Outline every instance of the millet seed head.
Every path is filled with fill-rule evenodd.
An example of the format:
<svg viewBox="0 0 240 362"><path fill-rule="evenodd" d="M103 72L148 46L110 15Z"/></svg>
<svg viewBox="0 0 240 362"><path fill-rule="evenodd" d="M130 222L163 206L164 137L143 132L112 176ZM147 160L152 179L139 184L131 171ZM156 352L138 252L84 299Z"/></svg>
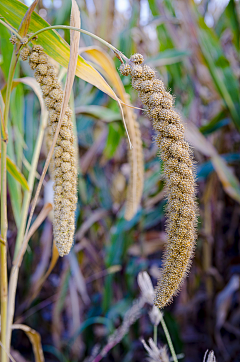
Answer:
<svg viewBox="0 0 240 362"><path fill-rule="evenodd" d="M53 158L50 164L50 169L54 182L54 211L53 230L57 248L60 256L67 255L72 247L75 227L75 220L74 216L76 208L77 198L76 194L77 188L77 173L73 129L71 118L72 113L71 109L67 107L54 150ZM49 115L47 129L47 147L51 148L51 141L56 131L62 104L63 92L60 84L57 79L57 75L54 68L50 63L48 56L43 51L42 45L33 45L29 60L30 67L35 71L35 77L41 88L46 107L49 111ZM26 51L24 47L21 56L26 59L29 55Z"/></svg>
<svg viewBox="0 0 240 362"><path fill-rule="evenodd" d="M18 37L17 39L16 35L12 34L14 35L11 35L10 39L9 37L9 40L13 45L17 43Z"/></svg>
<svg viewBox="0 0 240 362"><path fill-rule="evenodd" d="M21 59L24 61L26 61L28 58L30 53L30 49L26 46L25 47L21 49L20 54Z"/></svg>
<svg viewBox="0 0 240 362"><path fill-rule="evenodd" d="M195 245L196 233L195 229L196 221L195 185L193 165L191 151L188 144L184 139L184 126L178 113L172 109L174 101L172 95L166 91L163 82L156 78L155 71L148 66L143 64L143 57L138 54L134 54L130 60L130 64L133 88L139 92L139 96L146 108L149 116L157 133L155 140L160 150L160 154L164 164L164 169L168 202L166 210L167 214L167 232L168 236L167 247L164 254L163 266L156 290L155 305L161 308L170 303L174 295L178 292L181 285L189 270Z"/></svg>
<svg viewBox="0 0 240 362"><path fill-rule="evenodd" d="M120 68L119 69L122 75L124 76L128 76L130 73L131 69L129 64L121 64Z"/></svg>

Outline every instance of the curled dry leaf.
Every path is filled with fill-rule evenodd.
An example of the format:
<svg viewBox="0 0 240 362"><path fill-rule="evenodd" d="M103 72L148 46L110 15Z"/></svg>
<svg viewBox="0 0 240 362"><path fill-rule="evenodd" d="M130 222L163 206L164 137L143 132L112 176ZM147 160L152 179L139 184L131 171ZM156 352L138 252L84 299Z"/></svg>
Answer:
<svg viewBox="0 0 240 362"><path fill-rule="evenodd" d="M44 357L41 343L41 339L40 334L33 329L25 325L21 324L16 324L12 325L12 327L13 330L19 329L22 330L26 333L32 344L35 360L37 362L43 362L45 361Z"/></svg>

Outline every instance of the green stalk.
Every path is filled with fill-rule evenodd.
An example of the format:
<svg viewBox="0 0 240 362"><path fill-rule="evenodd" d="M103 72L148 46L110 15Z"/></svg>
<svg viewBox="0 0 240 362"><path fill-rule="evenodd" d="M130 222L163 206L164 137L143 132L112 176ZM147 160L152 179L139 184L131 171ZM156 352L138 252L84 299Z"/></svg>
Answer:
<svg viewBox="0 0 240 362"><path fill-rule="evenodd" d="M174 349L170 335L168 329L166 325L163 316L160 321L166 337L168 344L172 357L172 358L174 362L178 362L178 360Z"/></svg>
<svg viewBox="0 0 240 362"><path fill-rule="evenodd" d="M157 346L157 328L158 326L154 324L154 338L153 339L156 346Z"/></svg>
<svg viewBox="0 0 240 362"><path fill-rule="evenodd" d="M116 48L112 45L106 41L94 34L85 30L74 27L63 25L56 25L54 26L50 26L39 30L33 34L28 38L28 42L39 34L45 31L55 29L65 29L74 30L79 32L90 36L95 39L99 41L106 46L112 50L122 58L126 60L127 62L129 59L127 57Z"/></svg>
<svg viewBox="0 0 240 362"><path fill-rule="evenodd" d="M7 182L6 167L7 145L7 140L1 140L1 238L0 249L1 271L1 335L1 342L4 347L8 351L6 342L7 320L8 291L7 278L7 231L8 227L7 212ZM12 56L9 70L7 86L6 95L5 106L3 120L3 128L7 130L8 117L10 104L10 98L14 74L17 61L17 57L14 49ZM5 350L1 347L1 362L8 362L8 356Z"/></svg>
<svg viewBox="0 0 240 362"><path fill-rule="evenodd" d="M32 192L34 184L37 167L38 162L44 134L47 122L47 111L44 111L41 116L41 120L38 134L35 148L31 163L31 167L28 178L28 183L30 191L25 191L23 200L23 204L21 212L21 219L17 237L16 242L14 254L14 261L17 256L23 242L26 224L29 206L31 199ZM17 283L19 271L19 268L14 265L14 262L11 272L9 284L9 295L8 314L7 337L7 342L8 348L10 348L11 336L11 326L13 321L15 306L15 300Z"/></svg>
<svg viewBox="0 0 240 362"><path fill-rule="evenodd" d="M21 42L22 38L15 29L5 22L0 19L0 23L2 24L15 35L16 35L17 39L18 38Z"/></svg>

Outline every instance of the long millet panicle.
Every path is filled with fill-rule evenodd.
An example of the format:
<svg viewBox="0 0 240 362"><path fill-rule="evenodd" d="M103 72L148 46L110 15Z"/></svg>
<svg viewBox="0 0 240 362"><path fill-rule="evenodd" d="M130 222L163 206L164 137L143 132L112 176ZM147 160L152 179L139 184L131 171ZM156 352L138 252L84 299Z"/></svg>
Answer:
<svg viewBox="0 0 240 362"><path fill-rule="evenodd" d="M75 222L74 218L77 200L76 192L77 178L76 158L74 144L73 126L71 118L72 113L71 109L67 107L61 126L59 134L54 150L52 165L52 169L54 182L54 210L53 231L55 240L60 256L63 256L68 254L72 246L75 228ZM43 52L43 48L39 45L34 45L31 52L27 47L23 48L21 52L21 58L26 61L29 55L29 65L35 72L35 77L41 88L45 104L49 112L48 128L48 143L49 141L49 136L54 137L61 110L63 95L63 90L57 78L54 67L50 62L48 56Z"/></svg>
<svg viewBox="0 0 240 362"><path fill-rule="evenodd" d="M163 82L156 78L155 72L148 66L143 64L143 56L140 54L136 54L131 57L129 64L122 64L120 70L123 75L127 75L131 74L132 80L132 86L138 91L140 99L146 107L149 118L152 120L153 126L157 133L156 140L164 166L168 202L167 205L167 247L164 254L164 260L160 278L156 290L155 301L155 305L162 308L171 301L173 297L178 291L184 279L188 272L195 245L196 234L195 230L196 220L195 183L194 178L193 163L190 149L188 144L184 139L184 127L178 114L173 109L173 98L170 93L166 91Z"/></svg>

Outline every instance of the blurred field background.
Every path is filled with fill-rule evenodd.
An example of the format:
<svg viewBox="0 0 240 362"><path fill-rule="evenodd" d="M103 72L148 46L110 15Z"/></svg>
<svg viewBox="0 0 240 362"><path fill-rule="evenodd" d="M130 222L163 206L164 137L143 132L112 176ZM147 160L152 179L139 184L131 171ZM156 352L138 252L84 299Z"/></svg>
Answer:
<svg viewBox="0 0 240 362"><path fill-rule="evenodd" d="M180 292L171 305L164 309L164 317L177 354L185 354L184 362L201 362L207 349L214 349L218 362L240 362L240 204L240 152L239 31L240 1L199 0L195 2L188 0L124 0L78 0L83 28L105 39L129 57L137 51L143 54L147 64L155 68L160 77L175 96L175 105L186 123L187 137L193 148L196 165L199 210L198 239L191 271ZM164 184L161 161L158 157L151 124L143 111L135 109L142 134L145 165L144 190L141 207L131 222L124 219L124 205L130 168L127 157L128 144L117 103L101 91L76 77L71 102L75 109L76 126L79 151L79 167L77 223L75 244L69 256L59 259L47 279L42 283L52 259L52 225L50 216L32 236L20 272L16 303L15 323L24 323L40 333L46 361L84 361L97 346L106 346L107 338L121 323L125 314L140 293L137 278L138 272L147 270L155 286L159 273L166 236L164 230ZM40 114L39 101L29 87L19 84L13 91L11 100L8 154L27 178L38 131ZM147 355L139 338L147 339L153 336L153 328L145 306L139 319L130 329L126 336L104 357L103 361L134 362L147 360ZM8 217L9 267L13 255L22 201L22 191L9 174ZM41 0L36 11L52 25L61 24L69 25L71 0ZM13 45L8 41L10 33L0 24L1 70L0 77L1 87L5 85ZM17 361L30 361L34 359L30 342L22 331L13 331L12 347L23 356L11 351ZM119 60L104 46L82 33L80 47L99 46L113 59L116 69L120 66ZM136 93L131 87L130 78L125 77L122 81L133 105L142 107ZM35 214L35 218L44 204L49 186L47 174ZM19 62L16 76L34 76L27 63ZM37 170L40 175L46 158L43 146ZM160 325L158 331L158 342L166 345L166 338ZM69 31L59 30L69 44ZM94 62L83 49L81 55L87 60Z"/></svg>

